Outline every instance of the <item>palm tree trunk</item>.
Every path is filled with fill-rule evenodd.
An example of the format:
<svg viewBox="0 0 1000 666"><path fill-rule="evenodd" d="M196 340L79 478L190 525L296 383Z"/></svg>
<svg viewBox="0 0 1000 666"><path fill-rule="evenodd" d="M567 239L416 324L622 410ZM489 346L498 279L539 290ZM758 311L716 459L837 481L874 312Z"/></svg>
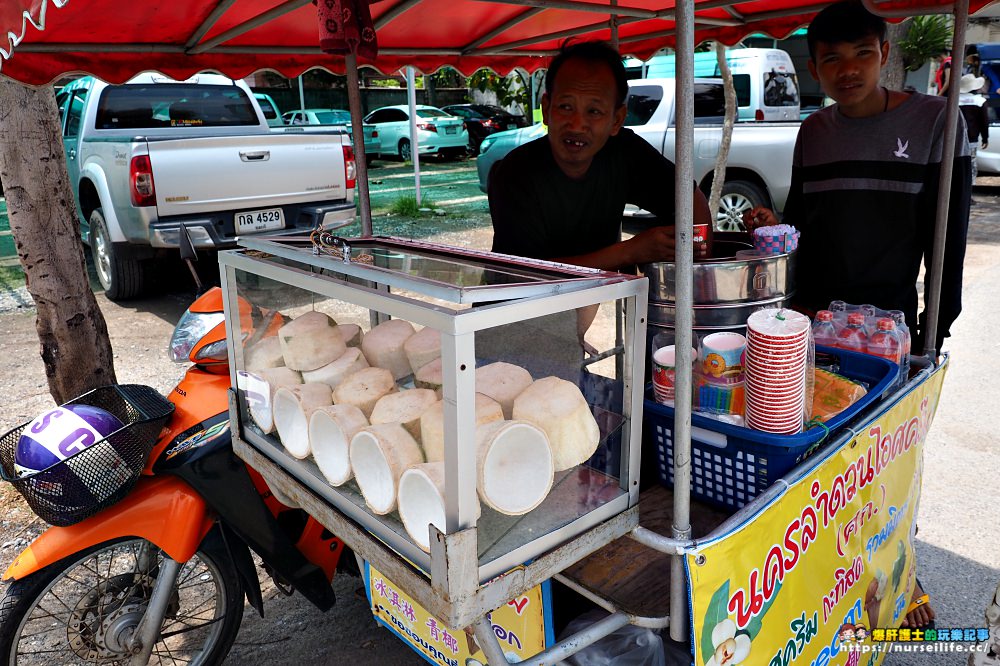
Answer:
<svg viewBox="0 0 1000 666"><path fill-rule="evenodd" d="M732 74L726 58L726 46L720 42L715 42L715 48L720 71L724 87L725 111L720 146L715 166L709 200L709 208L712 214L714 226L718 215L722 190L725 182L726 170L731 143L733 129L737 113L736 97Z"/></svg>
<svg viewBox="0 0 1000 666"><path fill-rule="evenodd" d="M111 347L106 325L88 281L81 237L61 140L60 120L51 87L31 88L0 77L0 177L4 182L10 226L29 292L37 306L36 326L50 392L57 403L63 403L93 388L116 382Z"/></svg>
<svg viewBox="0 0 1000 666"><path fill-rule="evenodd" d="M905 69L901 51L898 47L899 42L904 39L907 35L911 21L909 19L900 23L887 25L886 40L890 45L889 55L886 65L882 70L880 84L891 90L902 90L905 82Z"/></svg>

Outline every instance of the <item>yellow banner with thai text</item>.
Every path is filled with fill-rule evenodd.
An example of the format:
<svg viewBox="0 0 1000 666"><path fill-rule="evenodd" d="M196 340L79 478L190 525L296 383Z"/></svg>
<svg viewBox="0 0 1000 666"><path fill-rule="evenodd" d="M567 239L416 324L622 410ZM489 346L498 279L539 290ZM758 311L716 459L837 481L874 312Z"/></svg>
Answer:
<svg viewBox="0 0 1000 666"><path fill-rule="evenodd" d="M470 628L465 630L448 627L431 615L374 567L366 565L367 590L373 613L377 620L396 634L429 662L443 666L486 666L487 660ZM544 650L546 646L547 595L540 584L526 594L515 598L489 616L495 634L510 663L521 661Z"/></svg>
<svg viewBox="0 0 1000 666"><path fill-rule="evenodd" d="M912 597L916 567L913 545L915 521L922 477L924 443L936 410L947 362L880 416L855 428L856 436L784 492L780 497L731 533L688 554L686 561L691 580L695 666L789 666L865 666L882 664L887 644L872 641L871 630L899 628Z"/></svg>

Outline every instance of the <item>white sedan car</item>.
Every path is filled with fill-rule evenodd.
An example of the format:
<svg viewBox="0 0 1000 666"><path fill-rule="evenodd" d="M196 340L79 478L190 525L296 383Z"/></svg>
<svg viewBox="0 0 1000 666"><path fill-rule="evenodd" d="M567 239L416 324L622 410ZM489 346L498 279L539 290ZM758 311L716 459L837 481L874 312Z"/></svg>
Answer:
<svg viewBox="0 0 1000 666"><path fill-rule="evenodd" d="M465 154L469 139L463 119L452 116L437 108L418 104L416 107L419 154L435 154L443 156L456 156ZM365 117L364 122L377 126L380 146L378 150L380 157L398 156L405 161L412 160L412 141L410 135L409 109L407 105L386 106L375 110Z"/></svg>

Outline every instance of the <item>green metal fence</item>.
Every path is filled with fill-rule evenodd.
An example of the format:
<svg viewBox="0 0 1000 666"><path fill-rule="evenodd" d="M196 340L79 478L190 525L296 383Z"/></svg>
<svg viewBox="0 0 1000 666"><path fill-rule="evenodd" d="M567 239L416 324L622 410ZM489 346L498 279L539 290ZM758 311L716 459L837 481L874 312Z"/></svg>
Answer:
<svg viewBox="0 0 1000 666"><path fill-rule="evenodd" d="M9 229L6 201L3 197L0 197L0 267L19 265L13 238Z"/></svg>

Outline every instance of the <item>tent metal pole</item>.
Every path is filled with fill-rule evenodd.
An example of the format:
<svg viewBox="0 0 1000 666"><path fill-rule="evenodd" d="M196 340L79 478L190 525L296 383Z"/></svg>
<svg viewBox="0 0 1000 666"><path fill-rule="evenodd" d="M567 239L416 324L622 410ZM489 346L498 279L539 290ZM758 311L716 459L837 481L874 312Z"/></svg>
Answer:
<svg viewBox="0 0 1000 666"><path fill-rule="evenodd" d="M418 207L421 203L421 199L419 153L419 140L418 136L416 111L414 69L412 66L406 66L407 93L409 117L411 157L414 171L415 187L415 196Z"/></svg>
<svg viewBox="0 0 1000 666"><path fill-rule="evenodd" d="M348 53L345 58L345 67L347 75L347 88L352 127L352 136L361 138L353 142L354 146L356 170L356 194L359 203L361 222L361 232L364 237L373 235L367 164L367 157L365 152L362 116L363 112L361 101L360 88L356 54Z"/></svg>
<svg viewBox="0 0 1000 666"><path fill-rule="evenodd" d="M614 49L618 51L619 45L618 17L613 12L610 19L611 44ZM612 11L616 10L617 6L617 0L610 0L611 7Z"/></svg>
<svg viewBox="0 0 1000 666"><path fill-rule="evenodd" d="M958 106L959 90L958 82L961 78L964 59L965 37L968 21L968 0L956 0L955 5L951 70L945 121L944 137L938 194L932 259L929 272L926 299L926 328L924 332L924 355L935 360L943 273L952 178L959 110Z"/></svg>
<svg viewBox="0 0 1000 666"><path fill-rule="evenodd" d="M253 18L192 47L185 50L188 54L193 55L204 53L221 44L281 17L286 14L309 4L311 0L288 0L271 9L258 15Z"/></svg>
<svg viewBox="0 0 1000 666"><path fill-rule="evenodd" d="M676 302L675 325L676 356L674 441L674 499L672 534L675 539L687 541L691 536L690 513L691 465L692 350L693 297L693 215L694 207L693 176L694 114L693 106L694 50L694 0L679 0L676 7L676 94L675 255ZM680 642L687 641L687 587L683 555L673 555L671 561L670 618L669 627L671 640Z"/></svg>

